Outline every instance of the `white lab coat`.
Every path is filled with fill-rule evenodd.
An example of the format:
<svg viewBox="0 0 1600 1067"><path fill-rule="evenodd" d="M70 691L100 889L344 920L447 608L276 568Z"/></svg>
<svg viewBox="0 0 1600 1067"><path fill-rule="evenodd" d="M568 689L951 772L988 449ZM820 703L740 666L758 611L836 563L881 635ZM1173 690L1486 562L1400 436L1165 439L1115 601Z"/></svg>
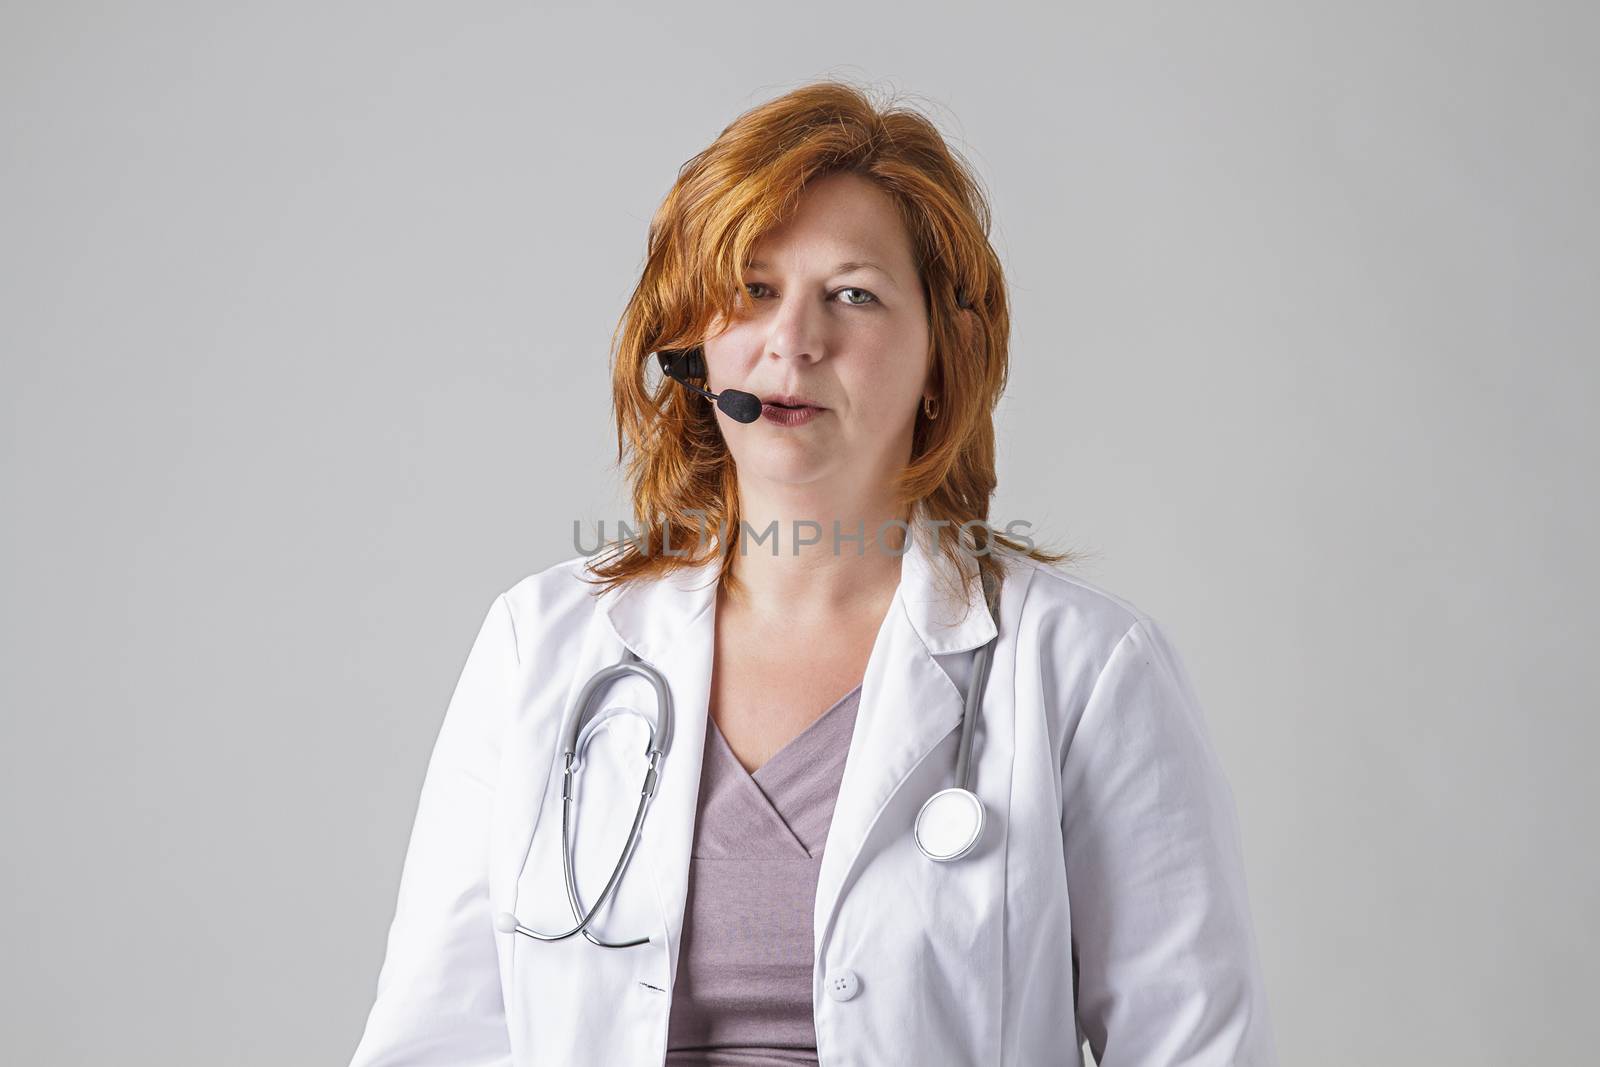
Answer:
<svg viewBox="0 0 1600 1067"><path fill-rule="evenodd" d="M965 618L934 587L943 560L914 537L901 561L901 580L872 650L815 894L813 1004L818 1057L822 1067L1080 1065L1084 1037L1102 1067L1274 1064L1275 1054L1249 908L1234 804L1184 667L1160 625L1129 603L1062 571L1007 552L996 650L971 751L973 787L988 811L982 841L960 861L933 863L916 848L911 826L925 798L953 782L965 683L975 649L996 634L975 581ZM685 905L713 657L715 564L594 597L578 556L526 577L493 601L467 658L428 764L373 1005L351 1067L658 1067L663 1063ZM604 940L650 936L649 945L602 949L579 935L550 944L494 928L501 910L544 933L572 928L561 863L560 723L592 673L623 658L625 646L664 672L672 690L677 723L637 850L594 930ZM606 718L592 739L579 779L574 865L584 907L593 905L626 841L644 772L645 723L627 715ZM598 706L655 710L648 682L628 676Z"/></svg>

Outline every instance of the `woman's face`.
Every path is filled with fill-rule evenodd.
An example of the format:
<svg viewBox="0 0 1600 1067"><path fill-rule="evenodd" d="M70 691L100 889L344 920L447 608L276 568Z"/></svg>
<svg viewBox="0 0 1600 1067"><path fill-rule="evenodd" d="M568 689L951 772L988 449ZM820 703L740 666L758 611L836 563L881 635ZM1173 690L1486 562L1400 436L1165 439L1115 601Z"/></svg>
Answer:
<svg viewBox="0 0 1600 1067"><path fill-rule="evenodd" d="M741 486L757 491L793 486L861 503L880 491L909 458L913 427L930 369L928 313L910 239L889 195L866 178L836 172L808 185L793 218L758 241L745 274L739 312L731 323L714 322L704 347L710 390L739 389L763 399L762 417L744 425L717 411L716 418L737 466ZM787 425L767 401L787 395L799 396L823 408L796 425Z"/></svg>

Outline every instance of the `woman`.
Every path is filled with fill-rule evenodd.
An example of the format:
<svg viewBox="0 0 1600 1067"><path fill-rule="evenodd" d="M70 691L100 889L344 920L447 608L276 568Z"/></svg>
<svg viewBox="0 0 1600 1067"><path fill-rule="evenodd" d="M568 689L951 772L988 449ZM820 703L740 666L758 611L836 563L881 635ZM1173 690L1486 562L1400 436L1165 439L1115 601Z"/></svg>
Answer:
<svg viewBox="0 0 1600 1067"><path fill-rule="evenodd" d="M613 397L643 537L616 542L603 560L578 556L531 575L494 600L455 689L426 775L374 1005L352 1065L1079 1064L1084 1039L1102 1066L1273 1063L1272 1043L1245 889L1233 803L1184 668L1159 624L1131 604L1064 572L1062 559L987 526L995 478L992 413L1006 379L1008 312L1001 267L987 239L989 210L969 172L926 119L830 81L794 91L742 116L685 167L651 225L648 261L620 328ZM964 782L975 796L972 824L922 822L928 798ZM579 758L568 772L564 726ZM657 362L680 380L650 379Z"/></svg>

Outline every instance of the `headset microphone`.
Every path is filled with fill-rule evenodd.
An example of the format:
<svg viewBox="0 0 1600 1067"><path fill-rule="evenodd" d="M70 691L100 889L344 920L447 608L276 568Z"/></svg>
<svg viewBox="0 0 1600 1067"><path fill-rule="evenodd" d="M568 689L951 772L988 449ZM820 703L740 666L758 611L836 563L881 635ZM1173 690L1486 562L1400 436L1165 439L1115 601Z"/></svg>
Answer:
<svg viewBox="0 0 1600 1067"><path fill-rule="evenodd" d="M759 397L751 393L730 389L714 394L692 383L689 378L707 378L703 348L698 346L693 348L659 351L656 355L664 373L684 386L713 400L722 412L738 422L748 424L760 418L763 404Z"/></svg>

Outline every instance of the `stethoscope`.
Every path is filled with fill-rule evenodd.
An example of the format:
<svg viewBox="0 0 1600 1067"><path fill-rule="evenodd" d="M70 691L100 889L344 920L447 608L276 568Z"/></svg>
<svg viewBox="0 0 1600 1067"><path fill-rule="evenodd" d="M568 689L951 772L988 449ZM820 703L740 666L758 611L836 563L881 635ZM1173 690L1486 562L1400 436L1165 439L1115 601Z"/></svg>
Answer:
<svg viewBox="0 0 1600 1067"><path fill-rule="evenodd" d="M565 883L570 908L579 925L560 934L543 934L522 924L512 912L499 912L494 923L500 932L519 933L544 942L561 941L580 932L598 947L625 948L650 942L649 936L615 943L600 939L587 928L612 894L636 848L644 817L658 785L660 764L673 736L673 712L670 688L661 672L628 649L624 661L599 670L584 686L563 726L562 846ZM616 708L615 714L632 714L644 720L649 730L646 771L627 843L595 906L584 913L576 884L570 837L579 754L586 748L600 719L592 719L592 707L600 693L614 680L630 675L641 676L652 684L658 705L655 722L634 708ZM956 771L956 785L935 792L921 806L912 831L918 848L930 861L949 862L969 854L981 837L986 815L982 802L970 788L972 739L998 635L998 587L987 572L981 573L986 603L997 628L996 637L977 648L965 693Z"/></svg>

